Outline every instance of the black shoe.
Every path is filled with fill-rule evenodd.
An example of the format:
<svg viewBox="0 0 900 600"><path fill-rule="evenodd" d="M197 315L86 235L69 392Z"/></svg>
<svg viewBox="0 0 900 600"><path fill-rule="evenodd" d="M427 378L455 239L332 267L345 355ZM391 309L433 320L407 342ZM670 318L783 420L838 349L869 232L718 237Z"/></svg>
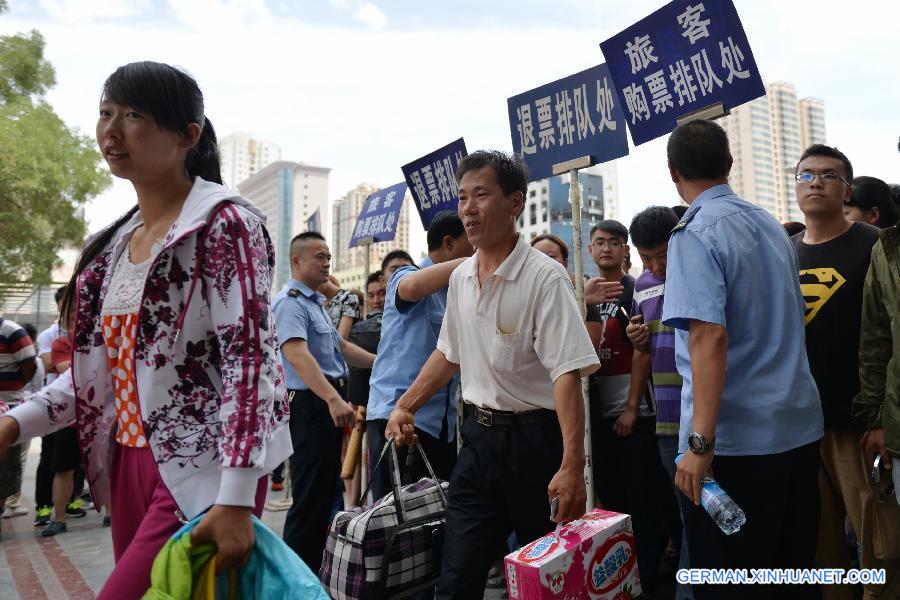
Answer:
<svg viewBox="0 0 900 600"><path fill-rule="evenodd" d="M56 521L52 521L41 533L41 537L51 537L56 535L67 531L67 527L65 522Z"/></svg>
<svg viewBox="0 0 900 600"><path fill-rule="evenodd" d="M103 517L103 523L102 523L104 527L110 527L111 525L111 516L107 515Z"/></svg>
<svg viewBox="0 0 900 600"><path fill-rule="evenodd" d="M52 508L48 506L45 506L36 508L36 515L34 523L34 527L42 527L47 525L51 520L52 512Z"/></svg>
<svg viewBox="0 0 900 600"><path fill-rule="evenodd" d="M69 503L66 508L66 512L67 516L78 518L86 517L87 512L81 507L85 504L79 499L75 499L75 500Z"/></svg>
<svg viewBox="0 0 900 600"><path fill-rule="evenodd" d="M506 589L506 581L503 562L495 562L489 571L488 578L486 582L486 588L491 589Z"/></svg>

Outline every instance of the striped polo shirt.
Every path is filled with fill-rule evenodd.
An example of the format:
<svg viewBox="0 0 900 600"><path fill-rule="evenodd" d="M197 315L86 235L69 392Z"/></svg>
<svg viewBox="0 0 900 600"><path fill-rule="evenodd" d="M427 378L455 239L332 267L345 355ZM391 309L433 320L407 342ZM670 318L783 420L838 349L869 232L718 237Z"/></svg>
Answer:
<svg viewBox="0 0 900 600"><path fill-rule="evenodd" d="M24 387L26 382L21 379L20 364L36 356L34 345L24 328L13 322L6 319L0 318L0 405L16 406L24 399Z"/></svg>
<svg viewBox="0 0 900 600"><path fill-rule="evenodd" d="M665 280L658 277L646 269L636 280L631 314L642 314L644 323L649 327L653 386L657 404L657 435L678 435L679 429L682 379L677 370L675 359L675 333L673 328L662 325Z"/></svg>

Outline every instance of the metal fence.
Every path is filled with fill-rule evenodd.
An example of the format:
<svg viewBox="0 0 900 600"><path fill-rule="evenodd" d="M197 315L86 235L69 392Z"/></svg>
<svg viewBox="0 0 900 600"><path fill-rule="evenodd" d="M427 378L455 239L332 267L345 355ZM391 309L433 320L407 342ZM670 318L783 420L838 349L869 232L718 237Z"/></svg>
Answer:
<svg viewBox="0 0 900 600"><path fill-rule="evenodd" d="M39 332L43 330L58 320L59 315L54 296L57 289L66 285L65 281L61 282L45 284L23 283L8 283L0 282L0 316L22 325L29 323L33 324Z"/></svg>

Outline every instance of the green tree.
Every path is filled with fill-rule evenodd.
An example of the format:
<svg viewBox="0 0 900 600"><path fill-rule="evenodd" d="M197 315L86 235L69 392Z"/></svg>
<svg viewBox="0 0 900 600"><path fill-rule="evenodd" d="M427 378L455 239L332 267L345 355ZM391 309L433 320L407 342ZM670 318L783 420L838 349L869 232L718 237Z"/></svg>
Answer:
<svg viewBox="0 0 900 600"><path fill-rule="evenodd" d="M83 135L63 122L44 98L45 92L55 84L55 74L52 66L44 57L44 39L38 31L0 37L0 297L5 283L29 281L48 282L59 252L65 245L82 243L86 230L81 208L86 202L110 186L110 175L100 167L101 157L92 138ZM6 10L7 0L0 0L0 14Z"/></svg>

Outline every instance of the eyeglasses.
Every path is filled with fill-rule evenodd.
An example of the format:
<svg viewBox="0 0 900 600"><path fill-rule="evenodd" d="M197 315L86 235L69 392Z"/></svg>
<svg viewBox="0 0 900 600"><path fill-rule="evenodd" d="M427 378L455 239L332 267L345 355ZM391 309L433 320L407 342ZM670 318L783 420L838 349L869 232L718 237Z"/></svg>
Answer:
<svg viewBox="0 0 900 600"><path fill-rule="evenodd" d="M623 244L620 240L616 239L609 240L603 239L598 239L593 242L593 244L596 248L600 249L604 247L607 247L612 250L616 250L621 248Z"/></svg>
<svg viewBox="0 0 900 600"><path fill-rule="evenodd" d="M823 184L831 182L841 181L849 186L851 184L837 172L833 171L816 172L810 171L804 171L796 174L795 179L797 183L809 184L813 182L817 176L820 178Z"/></svg>

